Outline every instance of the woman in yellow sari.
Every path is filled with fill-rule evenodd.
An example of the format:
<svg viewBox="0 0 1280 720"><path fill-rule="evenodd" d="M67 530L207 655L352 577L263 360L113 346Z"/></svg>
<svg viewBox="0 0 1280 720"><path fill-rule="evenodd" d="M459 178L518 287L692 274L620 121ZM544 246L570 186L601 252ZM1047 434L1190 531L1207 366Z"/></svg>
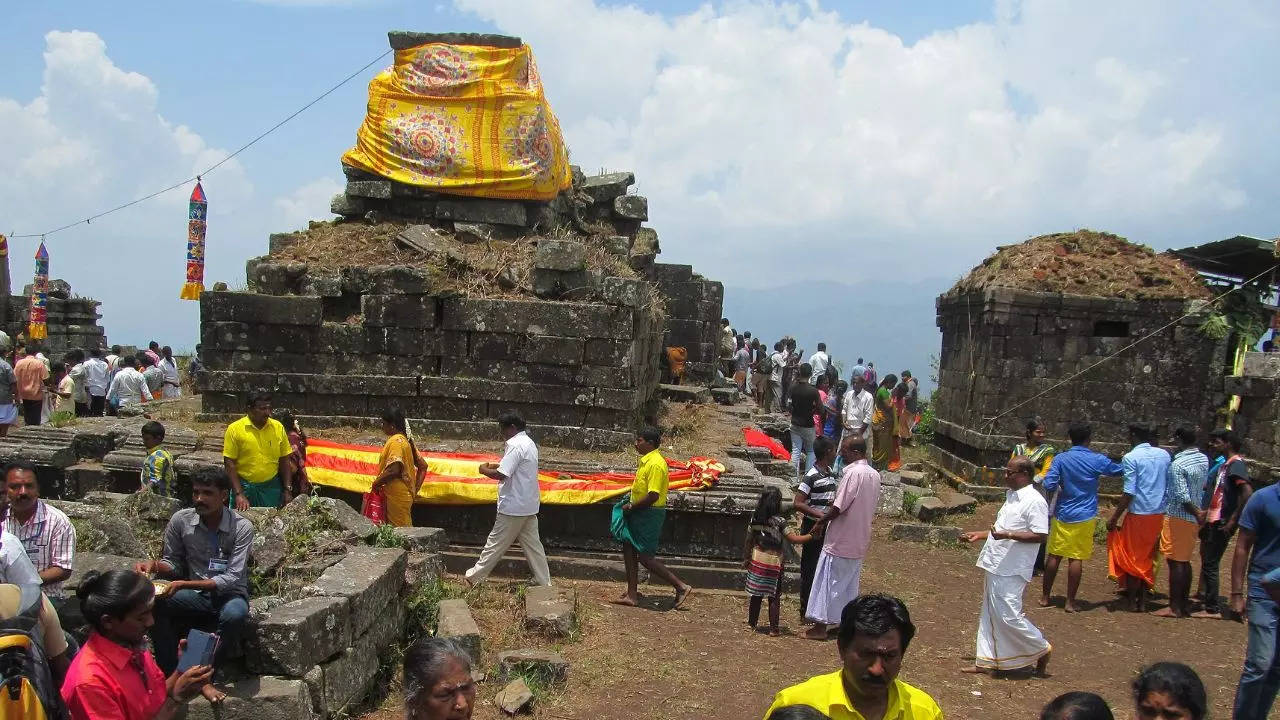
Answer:
<svg viewBox="0 0 1280 720"><path fill-rule="evenodd" d="M892 399L892 391L897 383L897 376L890 374L882 379L875 394L871 427L873 438L872 466L879 470L887 470L893 456L894 443L895 415Z"/></svg>
<svg viewBox="0 0 1280 720"><path fill-rule="evenodd" d="M382 415L384 433L389 436L379 456L379 473L372 486L372 492L380 492L386 497L387 523L397 527L407 527L412 525L411 510L427 469L426 463L421 457L408 433L406 421L402 411L393 407Z"/></svg>

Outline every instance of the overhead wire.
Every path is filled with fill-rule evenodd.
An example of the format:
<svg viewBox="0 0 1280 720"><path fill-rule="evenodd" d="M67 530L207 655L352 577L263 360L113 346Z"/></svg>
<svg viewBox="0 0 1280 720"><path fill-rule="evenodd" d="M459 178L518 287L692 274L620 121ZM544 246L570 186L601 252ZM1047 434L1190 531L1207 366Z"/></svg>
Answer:
<svg viewBox="0 0 1280 720"><path fill-rule="evenodd" d="M198 181L232 159L236 157L283 126L302 113L334 92L389 55L394 50L387 50L269 128L244 144L234 151L195 175L143 196L84 218L41 232L8 234L9 238L42 238L82 224L91 224L92 221L128 208L184 186L194 181Z"/></svg>
<svg viewBox="0 0 1280 720"><path fill-rule="evenodd" d="M1085 368L1058 382L1041 392L986 420L986 424L989 430L994 430L995 423L1001 418L1006 416L1044 396L1118 356L1130 349L1158 335L1173 326L1209 307L1213 306L1229 295L1260 279L1265 275L1280 267L1280 263L1267 268L1252 278L1246 280L1206 302L1205 305L1187 312L1170 322L1134 341L1122 348L1102 358Z"/></svg>

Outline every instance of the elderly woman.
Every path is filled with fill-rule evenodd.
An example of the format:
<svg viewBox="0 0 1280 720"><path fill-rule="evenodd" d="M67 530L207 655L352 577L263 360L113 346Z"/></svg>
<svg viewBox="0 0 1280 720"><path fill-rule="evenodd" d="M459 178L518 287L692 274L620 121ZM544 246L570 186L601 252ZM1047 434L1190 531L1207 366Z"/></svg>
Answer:
<svg viewBox="0 0 1280 720"><path fill-rule="evenodd" d="M405 653L403 669L406 719L411 720L469 720L472 716L477 689L471 670L471 659L466 649L451 639L426 637L416 641Z"/></svg>
<svg viewBox="0 0 1280 720"><path fill-rule="evenodd" d="M412 506L427 468L408 433L407 423L402 411L397 408L392 408L382 414L383 431L389 437L379 456L379 474L373 483L372 492L382 493L386 499L388 524L398 527L412 526L411 514Z"/></svg>
<svg viewBox="0 0 1280 720"><path fill-rule="evenodd" d="M208 684L214 669L209 666L195 666L180 674L175 672L166 679L147 647L147 629L153 624L154 582L140 573L127 570L114 570L104 573L88 572L77 589L82 611L93 631L72 662L60 692L73 720L88 720L96 718L127 718L131 720L170 720L187 701L204 691L207 697L217 701L221 695Z"/></svg>

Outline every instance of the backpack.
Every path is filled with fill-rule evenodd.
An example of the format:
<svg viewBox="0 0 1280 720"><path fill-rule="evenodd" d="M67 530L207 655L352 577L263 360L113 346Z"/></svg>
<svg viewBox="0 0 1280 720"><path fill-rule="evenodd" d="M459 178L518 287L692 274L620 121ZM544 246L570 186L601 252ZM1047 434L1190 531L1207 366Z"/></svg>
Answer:
<svg viewBox="0 0 1280 720"><path fill-rule="evenodd" d="M0 621L0 718L7 720L66 720L68 716L60 695L53 681L38 629L43 605L43 598L40 587L36 585L21 586L20 611L14 617Z"/></svg>

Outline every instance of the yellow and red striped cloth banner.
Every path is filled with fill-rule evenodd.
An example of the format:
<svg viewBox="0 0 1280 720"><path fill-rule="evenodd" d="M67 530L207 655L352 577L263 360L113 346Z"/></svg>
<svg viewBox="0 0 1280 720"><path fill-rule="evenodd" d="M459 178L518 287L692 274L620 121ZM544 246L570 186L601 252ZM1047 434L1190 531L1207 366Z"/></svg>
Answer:
<svg viewBox="0 0 1280 720"><path fill-rule="evenodd" d="M427 461L428 471L415 502L443 505L496 504L498 483L478 471L480 463L500 461L500 457L488 454L423 452L419 454ZM368 492L377 475L380 447L338 443L317 439L308 439L306 462L308 479L312 484L361 493ZM617 497L629 491L635 476L631 473L604 473L582 474L539 472L540 497L543 503L569 505L588 504ZM667 460L670 472L669 490L698 490L713 487L726 466L711 458L695 457L687 461Z"/></svg>

